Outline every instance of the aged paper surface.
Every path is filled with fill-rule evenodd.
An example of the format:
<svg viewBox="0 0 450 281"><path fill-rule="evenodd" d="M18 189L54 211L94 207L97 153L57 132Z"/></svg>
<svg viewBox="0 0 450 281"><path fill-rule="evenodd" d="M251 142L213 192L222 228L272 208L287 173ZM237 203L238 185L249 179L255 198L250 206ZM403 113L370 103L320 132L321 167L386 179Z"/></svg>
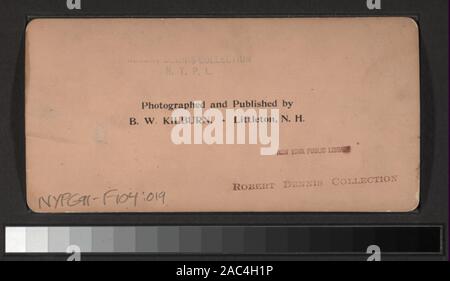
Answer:
<svg viewBox="0 0 450 281"><path fill-rule="evenodd" d="M26 123L27 199L29 207L36 212L297 212L403 212L415 210L419 203L420 124L418 27L413 20L406 18L335 18L287 19L36 19L29 24L26 33ZM203 101L204 111L212 107L221 109L279 108L279 152L275 155L260 155L261 144L174 144L170 135L178 120L171 117L175 107L185 105L187 109L195 101ZM260 123L265 121L248 118L243 123Z"/></svg>

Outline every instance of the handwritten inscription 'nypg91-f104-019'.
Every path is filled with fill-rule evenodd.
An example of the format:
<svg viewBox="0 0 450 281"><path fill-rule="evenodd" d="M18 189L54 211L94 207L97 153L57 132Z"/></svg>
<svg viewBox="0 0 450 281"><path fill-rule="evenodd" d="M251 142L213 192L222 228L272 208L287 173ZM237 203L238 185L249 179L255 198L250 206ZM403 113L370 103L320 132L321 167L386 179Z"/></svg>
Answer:
<svg viewBox="0 0 450 281"><path fill-rule="evenodd" d="M151 203L165 205L166 201L166 191L150 192L122 192L117 189L109 189L100 195L72 193L61 193L55 195L51 194L44 196L38 197L39 209L46 208L54 208L52 209L79 207L90 207L94 205L111 206L117 206L136 207L140 203Z"/></svg>

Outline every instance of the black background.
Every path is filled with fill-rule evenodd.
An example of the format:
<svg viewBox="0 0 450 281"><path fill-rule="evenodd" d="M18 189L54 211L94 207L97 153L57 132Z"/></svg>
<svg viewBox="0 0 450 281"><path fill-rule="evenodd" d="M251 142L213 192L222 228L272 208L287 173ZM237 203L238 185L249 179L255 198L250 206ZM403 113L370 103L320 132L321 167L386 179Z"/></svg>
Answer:
<svg viewBox="0 0 450 281"><path fill-rule="evenodd" d="M448 236L448 67L448 0L382 0L382 10L369 10L366 6L366 0L305 0L301 1L259 0L246 1L228 0L177 0L155 1L133 0L82 0L82 10L67 10L66 0L0 0L0 209L0 259L19 259L23 257L4 255L4 226L128 226L151 225L318 225L323 224L344 225L444 225L444 237ZM420 28L421 55L421 205L416 212L404 214L373 214L261 213L185 213L163 214L154 213L142 214L36 214L29 211L26 205L24 114L24 33L27 22L34 17L289 17L315 16L410 16L417 20ZM270 256L256 257L238 257L242 260L329 259L358 259L358 257L335 256L331 257L309 256ZM445 244L445 256L396 256L389 259L448 259L447 246ZM174 257L164 256L127 255L120 259L150 259L169 260ZM66 259L60 255L27 256L27 259ZM203 257L187 256L183 259L233 259L237 257ZM87 259L113 259L119 256L109 256L91 255Z"/></svg>

